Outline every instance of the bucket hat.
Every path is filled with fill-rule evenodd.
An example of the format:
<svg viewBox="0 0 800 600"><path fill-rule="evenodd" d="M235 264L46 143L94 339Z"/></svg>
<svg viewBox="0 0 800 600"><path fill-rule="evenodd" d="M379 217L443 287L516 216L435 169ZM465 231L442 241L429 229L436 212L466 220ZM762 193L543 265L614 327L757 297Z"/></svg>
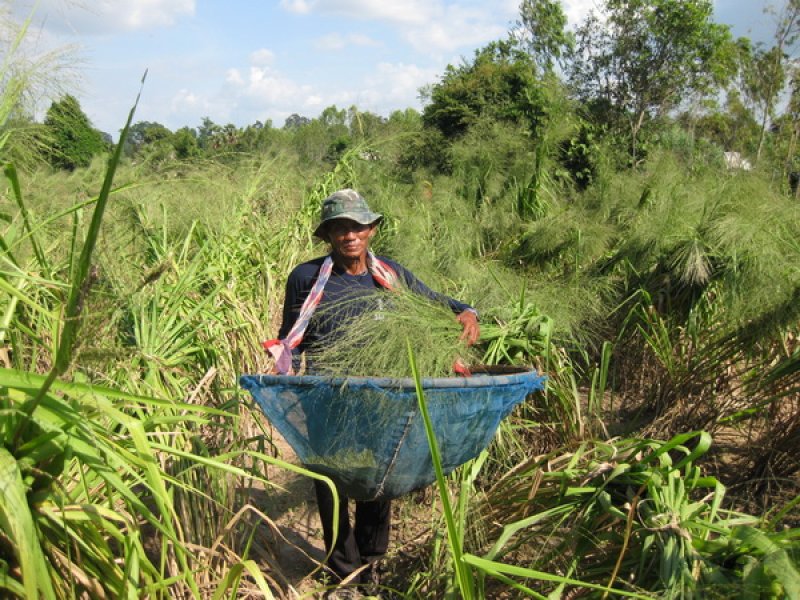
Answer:
<svg viewBox="0 0 800 600"><path fill-rule="evenodd" d="M383 215L371 211L365 199L355 190L347 188L333 193L323 201L322 206L320 222L314 231L314 236L321 237L326 223L336 219L348 219L363 225L376 224L382 220Z"/></svg>

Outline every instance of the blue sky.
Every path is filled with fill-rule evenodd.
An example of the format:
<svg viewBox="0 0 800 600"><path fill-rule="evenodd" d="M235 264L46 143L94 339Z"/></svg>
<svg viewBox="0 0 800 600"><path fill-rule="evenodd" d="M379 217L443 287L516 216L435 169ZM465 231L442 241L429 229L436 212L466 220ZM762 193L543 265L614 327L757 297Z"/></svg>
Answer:
<svg viewBox="0 0 800 600"><path fill-rule="evenodd" d="M137 94L143 72L149 71L135 120L159 122L173 130L184 126L197 127L205 116L220 124L248 125L258 120L280 126L292 112L312 118L330 104L344 109L352 105L386 116L395 109L421 108L418 89L439 79L447 64L457 64L489 41L503 38L517 17L519 0L274 0L40 0L34 14L29 40L40 49L70 46L78 63L72 91L95 126L116 137ZM775 27L773 18L763 13L765 5L778 5L779 0L715 0L716 20L731 25L734 33L769 43ZM563 0L563 7L573 23L579 21L594 4L593 0ZM28 15L32 0L11 1L14 15Z"/></svg>

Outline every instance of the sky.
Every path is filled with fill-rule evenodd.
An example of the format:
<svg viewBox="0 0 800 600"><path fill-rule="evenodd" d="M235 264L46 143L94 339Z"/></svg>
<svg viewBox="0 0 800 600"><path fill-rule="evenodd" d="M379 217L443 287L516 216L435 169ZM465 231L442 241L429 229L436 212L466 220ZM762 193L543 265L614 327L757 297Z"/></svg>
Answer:
<svg viewBox="0 0 800 600"><path fill-rule="evenodd" d="M504 38L518 17L519 0L115 0L39 0L34 4L33 0L6 0L17 20L32 15L26 43L36 52L69 48L69 64L77 65L68 90L75 95L94 126L116 138L141 87L141 98L134 120L157 122L171 129L200 126L205 116L220 125L231 123L238 127L269 121L278 128L293 112L313 119L326 107L357 108L387 117L393 110L421 109L420 88L438 82L448 64L458 65L474 56L474 51L491 41ZM769 44L775 29L775 18L763 12L767 5L778 6L782 0L714 0L715 20L731 26L733 34ZM577 24L595 4L595 0L561 0L571 24Z"/></svg>

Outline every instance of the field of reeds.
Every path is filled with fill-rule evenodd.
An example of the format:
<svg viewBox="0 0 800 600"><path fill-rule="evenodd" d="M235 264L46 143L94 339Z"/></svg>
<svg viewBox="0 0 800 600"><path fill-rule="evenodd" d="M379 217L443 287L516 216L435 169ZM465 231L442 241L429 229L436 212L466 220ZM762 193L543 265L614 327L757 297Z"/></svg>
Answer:
<svg viewBox="0 0 800 600"><path fill-rule="evenodd" d="M62 172L40 164L19 168L5 152L0 204L0 337L0 595L19 598L294 598L321 595L326 585L319 553L301 575L281 562L290 522L270 516L270 503L292 491L288 482L328 479L300 467L238 382L239 375L271 368L260 342L278 333L285 280L293 265L326 252L313 235L322 198L342 187L356 187L385 218L373 248L410 268L431 287L468 302L480 311L482 335L470 361L535 368L549 377L545 391L531 395L504 421L489 449L426 492L397 501L398 524L379 593L394 598L800 598L800 344L800 205L764 171L728 172L715 149L653 148L637 167L617 171L599 164L590 184L576 189L557 176L552 157L517 156L510 142L500 163L473 134L453 145L450 170L436 173L404 168L402 150L419 130L372 139L324 160L308 161L286 132L270 152L223 152L192 159L133 160L122 154L133 111L116 147L87 167ZM389 364L417 380L454 352L439 357L431 340L451 333L418 323L384 339ZM432 456L438 456L432 424L427 422Z"/></svg>
<svg viewBox="0 0 800 600"><path fill-rule="evenodd" d="M481 361L534 366L550 377L546 392L532 396L504 423L489 451L438 484L439 498L410 513L435 523L400 555L386 558L396 575L384 583L398 597L767 597L798 597L798 393L797 298L800 258L798 205L774 191L757 174L731 175L709 167L690 176L668 152L642 168L552 206L540 219L519 219L511 192L479 205L460 194L446 178L398 184L385 166L351 152L309 180L287 155L172 164L156 169L129 164L117 154L78 171L21 173L6 165L3 198L2 474L0 588L16 597L296 597L298 588L312 595L317 584L287 580L275 559L275 523L263 511L275 482L265 477L268 466L315 478L277 452L272 430L236 383L240 373L265 371L269 364L258 342L277 333L285 277L295 263L325 251L311 236L321 198L343 186L357 187L387 217L375 249L408 265L433 287L473 303L482 313Z"/></svg>

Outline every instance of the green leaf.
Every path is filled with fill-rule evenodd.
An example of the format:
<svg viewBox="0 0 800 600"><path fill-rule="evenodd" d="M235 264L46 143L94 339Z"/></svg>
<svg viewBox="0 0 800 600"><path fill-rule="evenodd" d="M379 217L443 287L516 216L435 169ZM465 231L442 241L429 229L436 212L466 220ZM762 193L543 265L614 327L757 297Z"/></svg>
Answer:
<svg viewBox="0 0 800 600"><path fill-rule="evenodd" d="M56 599L44 555L39 544L33 516L27 503L26 492L21 473L14 457L6 448L0 446L0 526L12 544L14 553L18 561L26 597L37 598L41 595L47 600Z"/></svg>

